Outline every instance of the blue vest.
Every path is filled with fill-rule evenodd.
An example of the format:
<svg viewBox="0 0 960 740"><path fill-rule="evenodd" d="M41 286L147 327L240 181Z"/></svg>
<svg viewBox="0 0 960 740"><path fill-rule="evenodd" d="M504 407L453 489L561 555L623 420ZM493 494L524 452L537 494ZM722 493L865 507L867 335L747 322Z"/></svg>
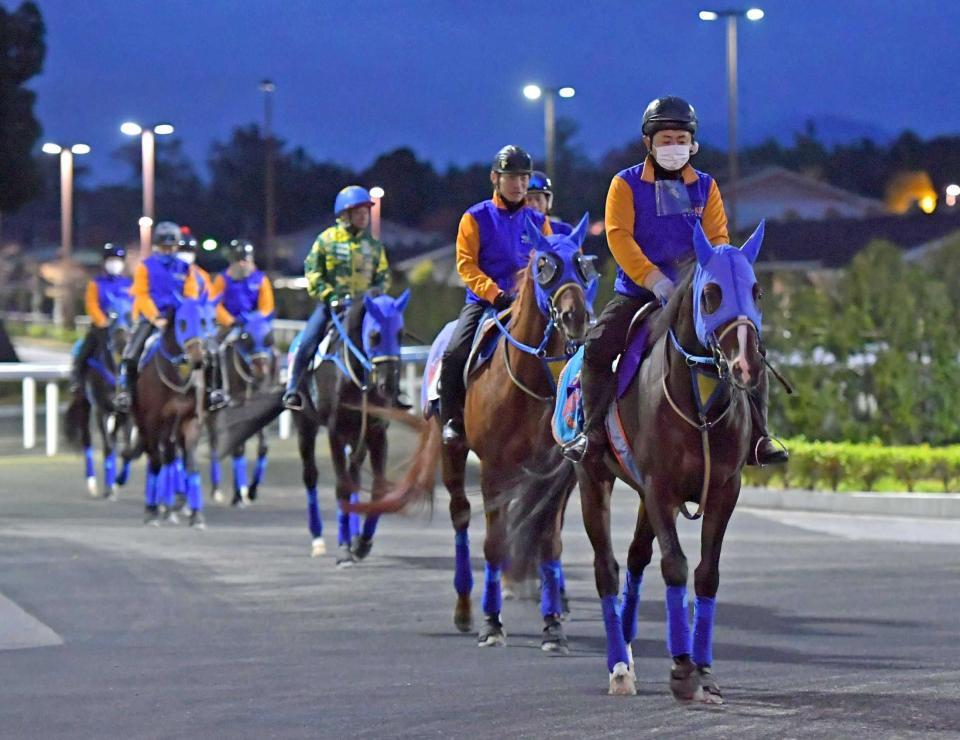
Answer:
<svg viewBox="0 0 960 740"><path fill-rule="evenodd" d="M502 291L510 293L514 290L516 273L528 265L530 246L521 241L527 218L531 219L541 229L544 218L542 214L526 206L520 208L512 214L505 209L498 208L492 199L475 205L466 211L477 221L480 242L478 260L479 269L492 279ZM468 289L465 302L472 303L485 302Z"/></svg>
<svg viewBox="0 0 960 740"><path fill-rule="evenodd" d="M177 303L175 296L183 296L184 286L190 267L187 263L175 257L170 260L169 265L165 265L160 255L152 255L143 261L148 273L149 289L150 296L159 311L163 312L176 307Z"/></svg>
<svg viewBox="0 0 960 740"><path fill-rule="evenodd" d="M242 315L256 310L261 286L265 277L262 271L256 270L247 277L241 280L235 280L226 273L223 274L225 287L222 299L223 306L231 315L238 318Z"/></svg>
<svg viewBox="0 0 960 740"><path fill-rule="evenodd" d="M693 229L701 219L713 181L712 177L696 170L697 181L686 186L691 206L690 213L661 216L657 215L655 183L644 182L641 178L643 167L642 163L622 171L616 175L627 182L633 192L635 216L633 236L647 258L671 280L676 281L678 277L678 266L683 262L694 257L693 240ZM615 288L616 293L639 298L647 293L642 287L638 286L618 267Z"/></svg>
<svg viewBox="0 0 960 740"><path fill-rule="evenodd" d="M131 278L121 275L100 274L93 279L97 286L98 298L98 305L105 315L110 311L112 306L117 305L117 301L130 300Z"/></svg>

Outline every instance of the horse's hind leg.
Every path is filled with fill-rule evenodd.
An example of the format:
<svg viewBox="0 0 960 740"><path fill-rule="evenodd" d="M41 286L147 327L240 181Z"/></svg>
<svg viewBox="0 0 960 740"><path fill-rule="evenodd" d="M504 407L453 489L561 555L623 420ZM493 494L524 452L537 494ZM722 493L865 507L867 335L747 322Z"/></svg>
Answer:
<svg viewBox="0 0 960 740"><path fill-rule="evenodd" d="M634 536L629 549L627 561L627 569L622 596L622 623L624 638L628 646L635 639L637 631L637 620L643 572L652 557L652 548L655 535L642 499L638 512Z"/></svg>
<svg viewBox="0 0 960 740"><path fill-rule="evenodd" d="M338 539L338 554L336 562L337 566L343 568L351 566L355 561L351 547L354 537L358 535L359 514L347 511L348 506L353 500L353 495L356 491L358 466L356 462L348 460L346 448L350 441L354 441L353 435L349 430L349 416L339 416L335 414L328 428L328 437L331 459L335 475L335 493L337 501Z"/></svg>
<svg viewBox="0 0 960 740"><path fill-rule="evenodd" d="M132 460L142 451L134 449L133 438L133 425L131 416L128 414L116 414L117 425L122 429L123 441L123 446L121 452L122 465L120 470L117 475L116 482L118 486L124 486L129 478L129 473ZM138 438L138 446L142 445L142 440Z"/></svg>
<svg viewBox="0 0 960 740"><path fill-rule="evenodd" d="M83 405L86 411L85 416L85 423L82 424L81 431L81 437L84 455L85 477L88 492L90 496L95 497L98 495L94 456L94 451L92 445L92 436L89 423L90 419L91 404L86 400ZM97 414L99 426L99 410Z"/></svg>
<svg viewBox="0 0 960 740"><path fill-rule="evenodd" d="M374 501L380 498L387 489L388 485L385 476L387 457L387 439L385 426L379 424L368 427L366 435L366 446L369 452L373 478L372 497ZM370 553L380 514L370 513L365 516L361 532L352 547L353 555L358 560L362 560Z"/></svg>
<svg viewBox="0 0 960 740"><path fill-rule="evenodd" d="M561 595L561 588L563 573L561 564L562 542L561 534L564 511L575 481L571 481L566 491L562 493L562 504L558 506L554 518L541 534L540 563L541 595L541 613L545 624L541 648L546 652L569 653L568 642L562 626L563 606Z"/></svg>
<svg viewBox="0 0 960 740"><path fill-rule="evenodd" d="M315 447L316 439L319 427L315 421L308 418L305 412L296 412L294 418L298 432L298 447L301 460L303 481L306 491L307 503L308 527L312 538L311 557L319 557L326 554L326 547L322 535L322 519L318 499L317 488L318 472L316 464Z"/></svg>
<svg viewBox="0 0 960 740"><path fill-rule="evenodd" d="M588 463L577 468L584 525L594 552L594 564L596 587L600 597L605 628L607 651L607 664L609 675L609 693L613 695L632 695L636 693L635 680L629 647L624 638L620 609L618 601L619 568L613 552L610 534L610 501L614 477L603 465Z"/></svg>
<svg viewBox="0 0 960 740"><path fill-rule="evenodd" d="M506 636L501 619L502 600L501 587L501 570L507 557L507 529L506 506L500 498L501 492L490 483L490 467L484 462L481 474L481 486L485 508L486 530L484 543L485 569L485 583L482 607L484 614L484 623L479 630L478 643L480 647L502 646L506 645Z"/></svg>
<svg viewBox="0 0 960 740"><path fill-rule="evenodd" d="M221 488L222 476L222 472L220 460L217 454L218 444L218 434L216 428L216 418L214 414L210 414L206 416L205 422L210 450L210 466L209 471L210 475L211 497L216 503L222 503L224 499Z"/></svg>
<svg viewBox="0 0 960 740"><path fill-rule="evenodd" d="M192 528L199 530L204 530L206 526L203 510L203 499L201 477L197 457L197 451L200 435L201 427L199 419L193 418L181 424L179 439L179 445L183 452L187 502L190 512L189 523Z"/></svg>
<svg viewBox="0 0 960 740"><path fill-rule="evenodd" d="M239 443L232 451L232 468L234 493L232 501L232 505L237 507L244 508L249 504L249 492L247 463L245 457L245 443Z"/></svg>
<svg viewBox="0 0 960 740"><path fill-rule="evenodd" d="M259 486L263 481L267 467L268 461L268 445L265 431L261 428L257 433L257 458L251 482L249 487L248 496L249 500L253 501L257 499Z"/></svg>
<svg viewBox="0 0 960 740"><path fill-rule="evenodd" d="M471 594L473 586L473 576L471 567L468 529L471 517L471 507L465 492L465 471L467 451L450 451L444 450L441 457L443 482L450 495L449 511L455 534L455 564L454 585L457 596L454 614L454 623L459 632L469 633L473 631ZM435 419L428 423L438 423Z"/></svg>
<svg viewBox="0 0 960 740"><path fill-rule="evenodd" d="M97 408L97 421L103 443L104 497L111 500L115 500L117 496L117 485L116 481L117 467L116 441L118 432L116 425L116 417L112 417Z"/></svg>
<svg viewBox="0 0 960 740"><path fill-rule="evenodd" d="M145 490L145 502L144 525L159 526L160 521L159 506L162 471L162 463L160 454L159 445L156 441L151 441L147 450L148 457Z"/></svg>
<svg viewBox="0 0 960 740"><path fill-rule="evenodd" d="M696 596L694 606L694 626L691 657L697 667L703 692L704 701L710 703L722 703L722 694L712 671L712 644L716 594L719 583L719 560L725 531L739 494L739 483L732 482L719 489L711 490L704 516L701 535L701 560L695 571L694 578Z"/></svg>

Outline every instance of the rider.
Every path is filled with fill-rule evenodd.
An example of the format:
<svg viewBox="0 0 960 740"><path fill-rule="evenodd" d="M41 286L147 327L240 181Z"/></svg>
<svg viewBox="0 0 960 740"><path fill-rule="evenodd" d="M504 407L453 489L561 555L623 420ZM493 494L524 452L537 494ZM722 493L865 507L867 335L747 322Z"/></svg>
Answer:
<svg viewBox="0 0 960 740"><path fill-rule="evenodd" d="M246 240L232 240L229 246L229 265L227 270L216 278L213 284L212 295L221 299L216 308L217 322L225 329L231 329L246 314L255 310L262 314L265 318L271 318L275 309L274 296L271 281L254 263L255 248L251 242Z"/></svg>
<svg viewBox="0 0 960 740"><path fill-rule="evenodd" d="M179 240L176 254L177 258L187 263L197 274L198 289L202 292L206 292L208 296L212 296L213 286L213 281L209 273L203 268L196 264L196 258L198 246L198 240L194 237L187 226L181 226L181 239Z"/></svg>
<svg viewBox="0 0 960 740"><path fill-rule="evenodd" d="M683 98L668 96L654 99L645 110L642 121L643 141L649 153L644 162L617 173L608 190L605 214L607 241L618 268L614 296L587 335L581 383L585 419L583 432L564 447L564 454L575 461L600 452L605 444L604 416L615 395L616 385L612 363L623 348L633 316L644 305L652 301L666 302L675 290L678 265L693 256L693 227L699 220L711 244L729 244L727 221L718 187L712 177L693 168L688 159L698 151L696 114L693 107ZM750 395L754 428L750 463L762 465L786 462L787 456L767 435L765 390Z"/></svg>
<svg viewBox="0 0 960 740"><path fill-rule="evenodd" d="M557 218L550 215L552 209L554 196L552 181L544 172L535 170L531 175L525 200L527 205L550 219L553 234L568 235L573 232L573 227Z"/></svg>
<svg viewBox="0 0 960 740"><path fill-rule="evenodd" d="M303 375L315 353L326 330L331 310L335 310L338 303L351 296L359 297L368 290L385 292L391 283L385 246L370 234L372 197L364 187L352 185L342 189L336 197L334 207L337 222L317 237L304 263L308 294L320 301L306 324L282 400L286 408L298 410L303 408L303 399L298 389Z"/></svg>
<svg viewBox="0 0 960 740"><path fill-rule="evenodd" d="M113 304L128 296L132 282L130 278L124 275L126 251L120 244L108 243L104 245L102 256L102 272L88 283L85 295L86 312L90 320L91 327L76 351L73 361L70 380L70 390L75 394L83 394L86 364L98 344L108 336L106 330L111 321L110 312Z"/></svg>
<svg viewBox="0 0 960 740"><path fill-rule="evenodd" d="M113 405L121 412L129 411L132 404L130 389L145 342L154 329L162 331L167 323L166 312L176 306L177 295L194 298L199 297L198 274L185 262L177 258L176 253L182 238L182 232L175 223L165 221L157 224L154 230L153 240L154 254L142 261L136 268L130 293L134 297L133 314L137 323L130 340L124 351L119 374L117 394Z"/></svg>
<svg viewBox="0 0 960 740"><path fill-rule="evenodd" d="M527 264L529 248L521 239L527 219L534 221L545 234L552 234L550 223L542 214L526 206L525 200L533 168L532 157L520 147L509 145L502 148L494 158L490 176L494 191L492 197L473 206L465 212L460 221L456 244L456 261L458 273L467 287L466 302L442 359L440 382L440 414L443 422L442 439L444 444L455 446L462 445L464 432L463 411L466 391L463 376L471 345L482 315L491 306L499 312L509 308L514 298L516 273Z"/></svg>

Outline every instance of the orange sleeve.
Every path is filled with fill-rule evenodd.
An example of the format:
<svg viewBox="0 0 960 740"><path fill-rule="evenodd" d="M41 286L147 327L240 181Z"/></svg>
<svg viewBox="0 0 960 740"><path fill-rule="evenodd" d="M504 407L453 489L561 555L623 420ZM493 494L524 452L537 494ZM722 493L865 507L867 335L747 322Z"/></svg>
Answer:
<svg viewBox="0 0 960 740"><path fill-rule="evenodd" d="M479 227L474 217L470 213L465 213L460 221L456 243L456 265L458 273L468 289L481 298L491 303L501 291L494 281L480 269L478 262L480 244Z"/></svg>
<svg viewBox="0 0 960 740"><path fill-rule="evenodd" d="M259 312L266 318L275 312L275 300L272 285L268 277L264 276L261 285L258 297L258 303L257 307Z"/></svg>
<svg viewBox="0 0 960 740"><path fill-rule="evenodd" d="M203 278L199 276L198 270L191 267L187 274L184 284L183 293L184 297L198 299L201 291L201 289L206 286L203 282Z"/></svg>
<svg viewBox="0 0 960 740"><path fill-rule="evenodd" d="M215 311L217 321L221 326L228 327L234 323L234 317L225 307L222 301L217 303ZM210 300L213 300L223 295L225 288L225 281L222 275L218 275L213 281L209 293Z"/></svg>
<svg viewBox="0 0 960 740"><path fill-rule="evenodd" d="M553 235L553 231L551 222L549 217L544 217L543 225L541 230L543 235Z"/></svg>
<svg viewBox="0 0 960 740"><path fill-rule="evenodd" d="M730 243L727 218L717 183L713 180L704 210L701 223L708 240L714 245L726 244Z"/></svg>
<svg viewBox="0 0 960 740"><path fill-rule="evenodd" d="M609 248L616 262L628 277L635 283L642 286L647 276L657 268L647 257L640 246L635 240L633 234L635 223L634 194L628 183L619 176L614 176L607 195L605 211L605 226Z"/></svg>
<svg viewBox="0 0 960 740"><path fill-rule="evenodd" d="M134 300L133 305L133 313L135 317L142 316L152 322L156 320L159 312L149 292L149 274L146 266L141 262L135 269L131 294Z"/></svg>
<svg viewBox="0 0 960 740"><path fill-rule="evenodd" d="M85 294L85 304L86 312L90 319L93 326L102 328L109 325L109 321L99 304L99 291L96 282L92 280L88 282Z"/></svg>

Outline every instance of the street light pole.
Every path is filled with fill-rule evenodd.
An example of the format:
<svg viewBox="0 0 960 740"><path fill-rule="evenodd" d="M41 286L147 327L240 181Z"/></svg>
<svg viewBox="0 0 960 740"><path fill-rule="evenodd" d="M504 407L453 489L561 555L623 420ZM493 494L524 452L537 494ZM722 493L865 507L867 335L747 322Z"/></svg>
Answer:
<svg viewBox="0 0 960 740"><path fill-rule="evenodd" d="M275 233L275 157L272 133L272 100L276 87L274 82L265 78L258 87L264 94L264 144L265 166L265 218L264 241L265 253L267 257L266 266L269 273L275 270L274 237Z"/></svg>
<svg viewBox="0 0 960 740"><path fill-rule="evenodd" d="M381 201L385 194L384 189L378 185L369 190L373 203L371 210L371 233L373 237L379 240L381 235Z"/></svg>
<svg viewBox="0 0 960 740"><path fill-rule="evenodd" d="M149 127L142 127L136 123L128 121L122 124L120 128L121 132L130 136L139 136L141 140L141 147L143 190L142 214L138 222L140 233L140 255L143 260L151 255L152 226L155 221L155 161L156 135L168 135L174 133L174 127L170 124L162 123Z"/></svg>
<svg viewBox="0 0 960 740"><path fill-rule="evenodd" d="M531 100L536 100L543 96L544 100L545 159L545 169L547 175L552 181L555 176L555 162L556 128L555 111L556 97L571 98L575 95L575 88L567 86L558 88L542 88L538 85L530 84L523 88L524 96Z"/></svg>

